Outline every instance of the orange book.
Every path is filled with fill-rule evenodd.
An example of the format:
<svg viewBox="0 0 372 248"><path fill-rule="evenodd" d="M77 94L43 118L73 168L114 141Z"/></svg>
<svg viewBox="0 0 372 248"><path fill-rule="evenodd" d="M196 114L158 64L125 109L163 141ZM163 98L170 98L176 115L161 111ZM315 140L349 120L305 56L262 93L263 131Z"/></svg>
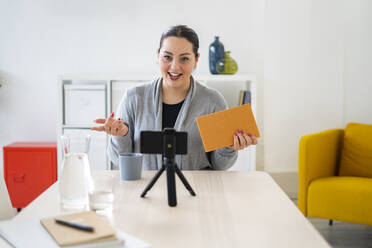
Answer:
<svg viewBox="0 0 372 248"><path fill-rule="evenodd" d="M242 130L246 133L250 133L257 137L260 137L259 131L251 108L251 104L246 104L237 107L202 116L196 118L196 120L203 143L205 151L207 152L219 149L225 147L233 145L233 141L234 135L237 130Z"/></svg>

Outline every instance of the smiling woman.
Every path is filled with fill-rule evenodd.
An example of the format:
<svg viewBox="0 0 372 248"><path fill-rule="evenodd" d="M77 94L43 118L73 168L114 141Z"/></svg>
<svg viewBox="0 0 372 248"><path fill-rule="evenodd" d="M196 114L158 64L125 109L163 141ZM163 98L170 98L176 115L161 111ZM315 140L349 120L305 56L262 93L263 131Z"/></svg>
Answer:
<svg viewBox="0 0 372 248"><path fill-rule="evenodd" d="M199 54L193 54L192 44L187 40L183 38L173 37L169 37L164 40L159 52L158 57L160 68L163 79L163 102L170 104L175 104L184 99L190 87L191 76L192 70L196 67L199 56Z"/></svg>
<svg viewBox="0 0 372 248"><path fill-rule="evenodd" d="M191 75L197 64L200 54L198 53L199 43L198 37L194 30L191 29L186 26L181 25L170 28L167 32L163 33L160 41L160 45L158 51L158 59L163 80L163 102L167 104L176 104L180 102L185 98L190 87Z"/></svg>
<svg viewBox="0 0 372 248"><path fill-rule="evenodd" d="M200 54L198 53L199 43L198 37L194 30L184 25L179 25L172 27L161 36L157 59L160 67L161 77L147 84L127 90L122 99L117 111L116 118L114 113L107 119L98 119L94 122L104 125L91 128L97 131L104 131L111 135L108 152L110 158L117 169L118 168L119 154L130 152L140 152L140 132L146 130L160 131L167 127L174 128L178 131L184 131L188 133L188 154L176 157L176 162L180 169L189 170L209 169L222 170L230 168L237 159L237 151L258 143L256 137L238 130L232 138L235 145L206 153L204 149L195 119L200 116L227 109L227 103L220 93L215 90L205 87L193 79L192 72L197 65ZM144 154L143 159L143 168L151 170L161 169L162 165L162 157L154 154Z"/></svg>

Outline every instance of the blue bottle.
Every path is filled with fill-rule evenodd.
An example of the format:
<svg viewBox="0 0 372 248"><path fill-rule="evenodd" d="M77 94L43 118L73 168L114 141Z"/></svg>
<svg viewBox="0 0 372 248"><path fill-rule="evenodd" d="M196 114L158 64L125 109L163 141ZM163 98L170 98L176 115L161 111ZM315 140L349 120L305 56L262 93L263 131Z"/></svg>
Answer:
<svg viewBox="0 0 372 248"><path fill-rule="evenodd" d="M209 64L210 72L213 74L219 74L216 69L216 66L217 62L225 56L224 48L223 44L219 41L219 37L217 36L215 36L215 40L214 41L209 47Z"/></svg>

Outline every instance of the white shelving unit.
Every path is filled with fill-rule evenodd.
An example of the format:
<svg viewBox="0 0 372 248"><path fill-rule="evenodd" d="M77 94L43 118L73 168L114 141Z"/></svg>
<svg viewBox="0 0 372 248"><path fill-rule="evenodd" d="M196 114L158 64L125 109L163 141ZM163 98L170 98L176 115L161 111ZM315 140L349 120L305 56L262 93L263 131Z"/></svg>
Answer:
<svg viewBox="0 0 372 248"><path fill-rule="evenodd" d="M96 125L93 120L99 118L106 118L111 112L115 112L123 94L128 88L150 82L158 76L147 76L143 77L133 76L68 76L64 75L59 78L58 83L58 100L59 106L57 132L58 148L58 175L60 175L60 169L62 161L62 153L60 138L61 134L86 133L90 133L92 138L89 156L92 169L101 170L111 168L111 164L106 154L106 149L109 137L106 133L90 131L91 127ZM236 107L239 103L239 95L241 90L247 90L251 91L251 105L254 114L257 120L257 102L256 77L252 75L193 75L196 80L211 88L218 90L225 98L230 107ZM256 170L256 147L252 146L239 152L238 160L230 170Z"/></svg>

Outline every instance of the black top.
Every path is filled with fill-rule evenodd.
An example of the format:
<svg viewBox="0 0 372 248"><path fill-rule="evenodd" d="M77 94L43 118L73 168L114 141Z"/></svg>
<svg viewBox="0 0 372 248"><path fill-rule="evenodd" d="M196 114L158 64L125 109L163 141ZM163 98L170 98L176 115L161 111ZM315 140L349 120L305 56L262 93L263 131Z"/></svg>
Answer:
<svg viewBox="0 0 372 248"><path fill-rule="evenodd" d="M173 128L175 124L176 120L184 101L181 102L176 104L167 104L163 103L162 123L162 125L163 129L167 127L169 128Z"/></svg>

